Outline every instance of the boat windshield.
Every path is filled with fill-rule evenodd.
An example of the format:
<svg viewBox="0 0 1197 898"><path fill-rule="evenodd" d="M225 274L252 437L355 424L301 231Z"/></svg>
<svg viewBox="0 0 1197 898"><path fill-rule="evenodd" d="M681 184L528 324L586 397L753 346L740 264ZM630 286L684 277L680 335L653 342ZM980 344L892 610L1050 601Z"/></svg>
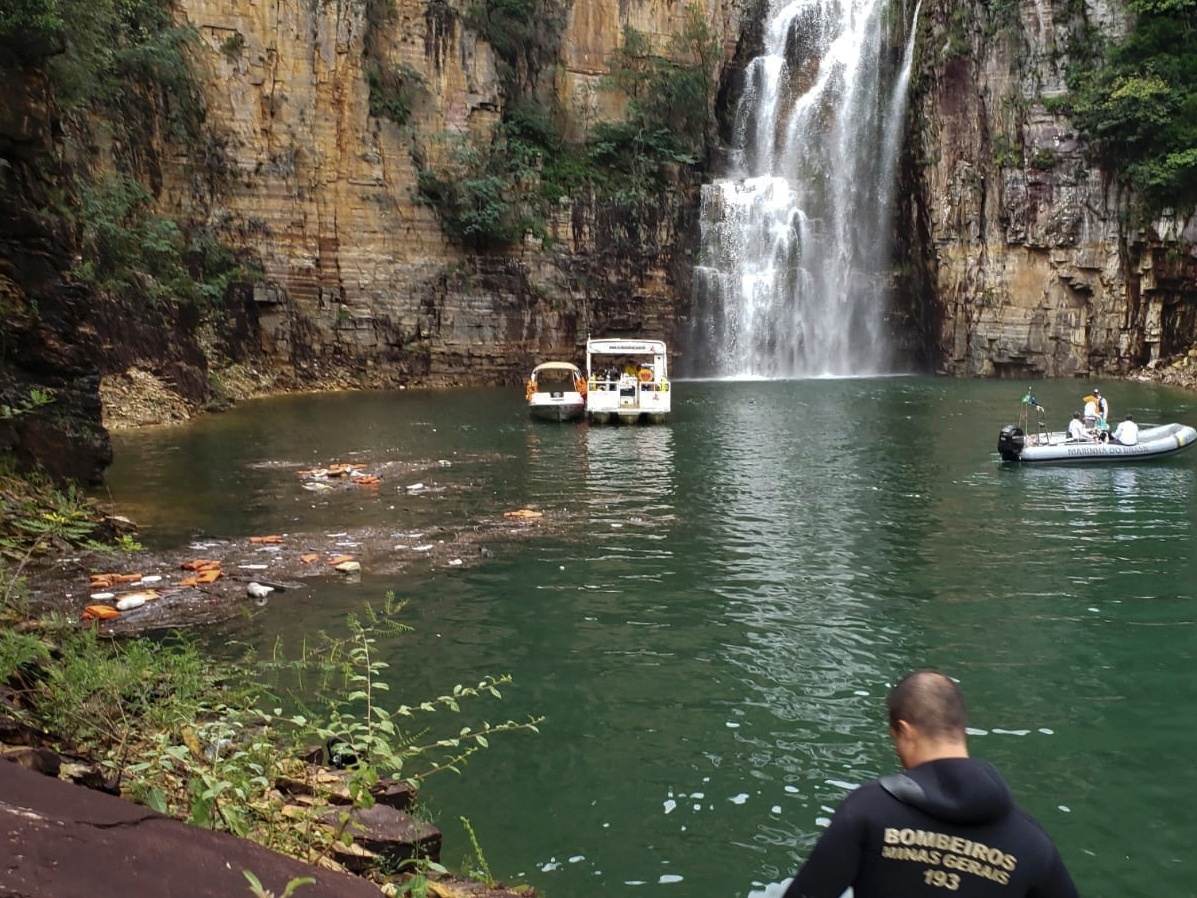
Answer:
<svg viewBox="0 0 1197 898"><path fill-rule="evenodd" d="M537 373L536 382L536 392L563 392L575 390L575 375L567 369L545 369Z"/></svg>

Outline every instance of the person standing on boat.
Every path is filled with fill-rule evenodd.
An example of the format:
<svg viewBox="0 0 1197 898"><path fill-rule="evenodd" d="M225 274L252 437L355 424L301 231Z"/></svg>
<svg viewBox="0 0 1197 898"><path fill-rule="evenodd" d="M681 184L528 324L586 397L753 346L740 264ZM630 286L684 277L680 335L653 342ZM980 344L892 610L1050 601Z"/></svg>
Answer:
<svg viewBox="0 0 1197 898"><path fill-rule="evenodd" d="M1091 394L1084 397L1083 424L1092 431L1096 427L1096 423L1099 412L1098 403L1098 398Z"/></svg>
<svg viewBox="0 0 1197 898"><path fill-rule="evenodd" d="M919 670L908 675L895 686L887 698L889 734L904 771L865 783L841 802L828 827L785 892L783 898L838 898L850 885L855 898L1002 898L1077 898L1077 890L1053 840L1032 817L1016 805L1008 785L991 763L969 757L966 741L966 717L962 694L953 679L933 670Z"/></svg>
<svg viewBox="0 0 1197 898"><path fill-rule="evenodd" d="M1068 427L1067 436L1069 440L1084 441L1094 441L1094 434L1086 427L1079 412L1074 412Z"/></svg>
<svg viewBox="0 0 1197 898"><path fill-rule="evenodd" d="M1109 406L1108 402L1102 394L1100 390L1096 389L1092 392L1096 399L1098 415L1108 421L1109 419Z"/></svg>
<svg viewBox="0 0 1197 898"><path fill-rule="evenodd" d="M1118 425L1110 439L1115 443L1128 446L1137 445L1139 432L1137 424L1133 421L1133 417L1128 414L1124 420Z"/></svg>

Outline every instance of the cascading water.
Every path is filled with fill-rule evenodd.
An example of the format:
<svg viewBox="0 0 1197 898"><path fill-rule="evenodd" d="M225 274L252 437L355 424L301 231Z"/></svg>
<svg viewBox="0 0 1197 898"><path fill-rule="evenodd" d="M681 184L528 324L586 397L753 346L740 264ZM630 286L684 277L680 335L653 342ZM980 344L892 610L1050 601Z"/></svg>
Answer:
<svg viewBox="0 0 1197 898"><path fill-rule="evenodd" d="M715 376L799 377L864 375L889 372L892 362L886 325L891 206L918 11L914 11L900 67L889 60L887 22L904 20L891 0L771 0L761 56L750 62L737 111L729 175L703 188L702 230L703 254L695 272L695 315L700 373Z"/></svg>

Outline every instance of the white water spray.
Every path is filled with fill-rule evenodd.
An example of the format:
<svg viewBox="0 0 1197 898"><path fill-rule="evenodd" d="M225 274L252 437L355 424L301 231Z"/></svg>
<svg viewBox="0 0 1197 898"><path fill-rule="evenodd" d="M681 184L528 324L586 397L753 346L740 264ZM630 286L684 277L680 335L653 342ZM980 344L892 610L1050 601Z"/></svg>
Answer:
<svg viewBox="0 0 1197 898"><path fill-rule="evenodd" d="M892 363L886 324L892 198L918 14L915 9L899 70L888 61L887 14L900 12L894 0L771 0L762 54L749 64L736 116L730 174L703 188L702 230L703 258L695 273L695 305L700 341L714 376L800 377L864 375L888 372Z"/></svg>

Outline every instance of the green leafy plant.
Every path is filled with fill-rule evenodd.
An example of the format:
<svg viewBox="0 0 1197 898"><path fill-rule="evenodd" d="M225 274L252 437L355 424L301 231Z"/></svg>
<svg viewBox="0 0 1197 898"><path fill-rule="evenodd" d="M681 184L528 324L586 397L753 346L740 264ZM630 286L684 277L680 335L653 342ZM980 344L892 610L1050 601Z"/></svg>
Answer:
<svg viewBox="0 0 1197 898"><path fill-rule="evenodd" d="M71 544L78 544L88 539L95 530L94 512L87 499L73 483L64 492L54 491L51 496L51 507L30 515L18 518L13 522L15 526L38 538L57 540Z"/></svg>
<svg viewBox="0 0 1197 898"><path fill-rule="evenodd" d="M0 627L0 680L18 691L26 724L56 735L70 749L98 760L125 793L156 810L197 825L233 833L311 863L328 855L336 843L352 841L352 809L372 806L372 788L385 776L415 783L437 771L457 770L495 734L537 729L540 720L459 726L445 723L446 714L459 714L465 700L500 696L499 688L509 677L486 677L475 687L457 686L443 696L412 704L388 704L387 664L378 657L378 637L408 631L396 618L400 607L389 594L380 610L348 616L346 636L322 635L293 661L276 656L265 662L248 655L235 662L215 662L182 637L160 641L111 639L90 628L59 625L41 634ZM266 684L273 678L289 679L303 694L296 704L313 710L284 711ZM325 778L301 758L313 743L325 746L327 761L344 767L344 776ZM420 858L411 868L413 880L444 868ZM306 797L303 809L288 804L284 794L299 784Z"/></svg>
<svg viewBox="0 0 1197 898"><path fill-rule="evenodd" d="M80 280L111 292L144 296L152 303L189 303L200 306L220 305L230 282L247 277L229 248L220 243L208 230L198 229L189 235L175 219L156 213L151 195L141 183L125 175L114 175L93 186L80 185L81 204L77 217L81 231L83 254L75 272Z"/></svg>
<svg viewBox="0 0 1197 898"><path fill-rule="evenodd" d="M411 115L419 91L423 86L423 80L419 72L405 64L395 66L382 64L371 59L364 67L369 91L369 107L371 116L388 118L400 125L406 124Z"/></svg>
<svg viewBox="0 0 1197 898"><path fill-rule="evenodd" d="M221 44L221 50L227 57L234 58L239 56L245 45L245 37L240 31L236 31Z"/></svg>
<svg viewBox="0 0 1197 898"><path fill-rule="evenodd" d="M489 888L495 888L496 881L492 874L489 866L483 853L477 836L469 820L464 817L458 817L467 834L474 856L474 863L475 869L472 874Z"/></svg>
<svg viewBox="0 0 1197 898"><path fill-rule="evenodd" d="M257 898L275 898L274 893L266 890L256 876L249 871L241 871L250 884L252 894ZM298 877L290 880L282 893L278 898L289 898L299 888L305 885L315 884L316 880L311 877Z"/></svg>
<svg viewBox="0 0 1197 898"><path fill-rule="evenodd" d="M1140 193L1145 215L1171 208L1185 214L1197 207L1197 153L1193 152L1194 136L1197 132L1197 58L1191 51L1197 36L1197 0L1133 0L1128 5L1134 16L1133 26L1123 40L1109 47L1103 58L1077 63L1070 71L1071 106L1076 124L1088 136L1094 157L1127 186Z"/></svg>
<svg viewBox="0 0 1197 898"><path fill-rule="evenodd" d="M0 5L0 52L28 63L35 63L62 51L65 46L67 28L62 6L57 0L1 0Z"/></svg>
<svg viewBox="0 0 1197 898"><path fill-rule="evenodd" d="M118 551L131 554L142 551L145 547L131 534L126 533L121 535L117 538L116 547Z"/></svg>

